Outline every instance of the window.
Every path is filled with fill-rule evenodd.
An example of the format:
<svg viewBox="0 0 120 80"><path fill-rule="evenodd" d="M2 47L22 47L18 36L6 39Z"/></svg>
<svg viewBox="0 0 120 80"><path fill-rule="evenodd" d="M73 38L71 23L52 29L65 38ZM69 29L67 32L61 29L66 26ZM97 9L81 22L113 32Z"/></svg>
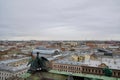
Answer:
<svg viewBox="0 0 120 80"><path fill-rule="evenodd" d="M89 71L90 73L90 69L88 69Z"/></svg>
<svg viewBox="0 0 120 80"><path fill-rule="evenodd" d="M94 71L97 73L97 70Z"/></svg>
<svg viewBox="0 0 120 80"><path fill-rule="evenodd" d="M120 72L118 72L118 76L120 76Z"/></svg>
<svg viewBox="0 0 120 80"><path fill-rule="evenodd" d="M101 70L99 70L99 73L101 73Z"/></svg>
<svg viewBox="0 0 120 80"><path fill-rule="evenodd" d="M84 72L84 67L83 70Z"/></svg>
<svg viewBox="0 0 120 80"><path fill-rule="evenodd" d="M92 71L93 72L94 72L93 68Z"/></svg>

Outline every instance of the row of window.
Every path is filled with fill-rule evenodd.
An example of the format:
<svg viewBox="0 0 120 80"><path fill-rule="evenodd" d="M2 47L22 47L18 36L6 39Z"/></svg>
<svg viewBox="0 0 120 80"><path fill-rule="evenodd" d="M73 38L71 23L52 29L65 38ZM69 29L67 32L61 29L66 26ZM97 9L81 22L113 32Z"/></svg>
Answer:
<svg viewBox="0 0 120 80"><path fill-rule="evenodd" d="M0 76L4 75L5 76L10 76L12 74L5 72L0 72Z"/></svg>
<svg viewBox="0 0 120 80"><path fill-rule="evenodd" d="M120 72L113 72L113 76L120 76Z"/></svg>
<svg viewBox="0 0 120 80"><path fill-rule="evenodd" d="M87 72L92 73L102 74L103 73L101 69L97 69L89 68L83 68L83 70L82 68L83 72Z"/></svg>
<svg viewBox="0 0 120 80"><path fill-rule="evenodd" d="M9 73L5 72L0 72L0 80L5 80L5 79L14 75L15 76L19 76L27 71L25 69L24 71L14 74Z"/></svg>
<svg viewBox="0 0 120 80"><path fill-rule="evenodd" d="M76 66L72 66L60 65L54 65L54 68L59 68L68 69L72 69L75 70L73 69L81 70L81 68Z"/></svg>
<svg viewBox="0 0 120 80"><path fill-rule="evenodd" d="M12 75L12 74L5 72L0 72L0 80L4 80Z"/></svg>
<svg viewBox="0 0 120 80"><path fill-rule="evenodd" d="M80 71L70 70L69 70L57 69L59 71L69 72L76 73L82 73Z"/></svg>
<svg viewBox="0 0 120 80"><path fill-rule="evenodd" d="M103 74L103 70L101 69L95 69L87 68L83 68L83 72L94 73L99 74ZM120 76L120 72L114 72L113 70L113 76Z"/></svg>

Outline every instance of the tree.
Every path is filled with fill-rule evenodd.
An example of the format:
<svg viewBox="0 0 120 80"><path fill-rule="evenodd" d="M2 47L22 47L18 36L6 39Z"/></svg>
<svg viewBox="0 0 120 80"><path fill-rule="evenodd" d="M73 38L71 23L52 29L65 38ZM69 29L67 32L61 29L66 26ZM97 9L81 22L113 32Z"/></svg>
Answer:
<svg viewBox="0 0 120 80"><path fill-rule="evenodd" d="M110 76L108 77L112 76L112 70L106 67L106 68L103 69L104 75L106 76Z"/></svg>

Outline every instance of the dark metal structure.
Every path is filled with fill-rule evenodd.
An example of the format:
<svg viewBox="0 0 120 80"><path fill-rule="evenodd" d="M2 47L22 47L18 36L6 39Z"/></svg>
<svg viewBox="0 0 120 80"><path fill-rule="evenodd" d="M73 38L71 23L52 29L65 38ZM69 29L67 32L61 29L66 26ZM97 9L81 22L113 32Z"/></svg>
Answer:
<svg viewBox="0 0 120 80"><path fill-rule="evenodd" d="M40 71L49 71L50 68L49 67L47 64L49 64L49 60L43 57L39 57L39 53L37 53L37 55L35 59L32 59L32 57L27 65L30 65L30 70L29 68L28 73L34 73Z"/></svg>

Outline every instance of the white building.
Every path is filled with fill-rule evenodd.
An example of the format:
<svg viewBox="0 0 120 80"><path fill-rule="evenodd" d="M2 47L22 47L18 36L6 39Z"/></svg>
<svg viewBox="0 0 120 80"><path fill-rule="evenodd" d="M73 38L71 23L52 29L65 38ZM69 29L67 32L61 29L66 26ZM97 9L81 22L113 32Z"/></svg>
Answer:
<svg viewBox="0 0 120 80"><path fill-rule="evenodd" d="M115 46L111 45L109 46L108 47L108 48L113 50L120 49L120 46Z"/></svg>
<svg viewBox="0 0 120 80"><path fill-rule="evenodd" d="M60 53L60 50L58 49L47 48L40 46L41 47L37 47L37 48L33 50L33 54L38 52L39 53L49 55L49 54Z"/></svg>
<svg viewBox="0 0 120 80"><path fill-rule="evenodd" d="M27 67L27 64L29 57L25 57L27 58L16 59L4 61L0 61L0 80L5 80L10 77L14 76L18 76L18 77L22 75L20 74L24 74L26 71L27 73L27 71L29 67L28 65Z"/></svg>

